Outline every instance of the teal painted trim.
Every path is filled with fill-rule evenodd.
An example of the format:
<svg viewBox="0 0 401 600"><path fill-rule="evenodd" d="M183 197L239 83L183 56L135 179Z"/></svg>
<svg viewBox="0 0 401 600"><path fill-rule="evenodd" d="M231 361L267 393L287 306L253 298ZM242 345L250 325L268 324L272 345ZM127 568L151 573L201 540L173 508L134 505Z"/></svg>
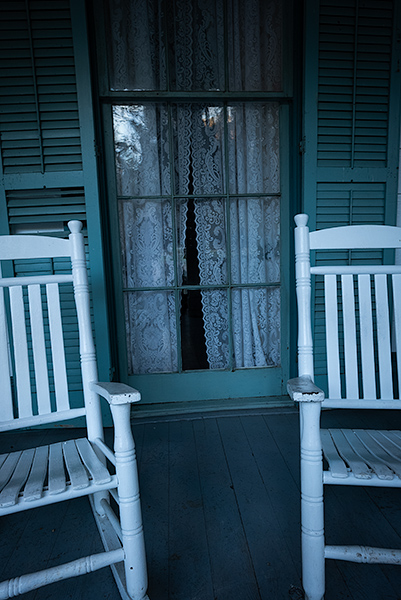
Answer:
<svg viewBox="0 0 401 600"><path fill-rule="evenodd" d="M227 325L229 337L228 342L228 370L233 371L235 367L234 358L234 346L232 320L232 274L231 251L231 200L229 175L230 171L229 166L229 150L228 127L228 110L227 103L224 103L224 167L225 179L224 183L225 191L224 197L225 207L226 231L226 269L228 286L222 286L222 289L228 289L226 294L228 315ZM228 56L225 54L225 67L226 89L228 88Z"/></svg>
<svg viewBox="0 0 401 600"><path fill-rule="evenodd" d="M106 172L108 211L110 238L110 248L108 249L111 254L111 272L106 274L112 288L115 299L115 328L112 343L112 351L116 359L115 368L115 380L128 382L128 367L126 338L124 313L124 302L122 286L122 265L120 241L116 174L115 169L114 143L112 109L112 105L102 105L102 120L104 140L104 162Z"/></svg>
<svg viewBox="0 0 401 600"><path fill-rule="evenodd" d="M107 95L109 88L109 82L107 53L108 43L107 45L105 22L106 2L103 0L87 0L88 8L88 13L94 21L94 30L95 34L94 39L95 46L94 55L97 65L97 83L100 97Z"/></svg>
<svg viewBox="0 0 401 600"><path fill-rule="evenodd" d="M283 384L283 373L281 367L271 367L267 368L245 369L233 371L213 371L209 370L192 372L156 374L138 375L128 377L128 383L140 391L142 396L141 404L167 403L174 402L178 404L182 402L252 397L262 398L266 396L281 395ZM179 385L179 394L176 393ZM179 384L176 378L179 377Z"/></svg>
<svg viewBox="0 0 401 600"><path fill-rule="evenodd" d="M105 94L100 96L100 100L104 103L121 104L138 104L146 101L169 100L174 100L174 102L193 102L209 100L213 96L214 101L254 101L259 102L262 100L272 102L288 102L292 99L284 92L277 92L259 91L252 92L240 91L227 92L218 90L191 92L193 91L146 91L135 90L131 91L109 91Z"/></svg>
<svg viewBox="0 0 401 600"><path fill-rule="evenodd" d="M181 200L196 199L202 200L215 199L213 198L220 199L227 194L221 193L219 194L195 194L181 195L179 194L174 196L176 200ZM171 194L167 195L157 195L159 196L152 195L146 196L148 195L133 196L135 195L117 196L117 200L133 200L137 199L144 200L170 200L172 196ZM231 194L231 197L240 198L253 198L276 197L280 197L281 193L244 193L240 194Z"/></svg>
<svg viewBox="0 0 401 600"><path fill-rule="evenodd" d="M280 264L281 274L280 288L281 306L280 310L281 318L281 372L282 370L281 394L286 394L286 382L290 376L290 335L291 327L294 323L291 324L290 313L290 302L292 283L290 266L292 262L290 256L291 235L292 231L291 222L293 216L290 210L291 204L291 194L293 185L291 175L291 157L293 152L292 143L290 136L290 123L293 107L287 106L281 106L279 115L280 125L280 186L281 192L280 215Z"/></svg>
<svg viewBox="0 0 401 600"><path fill-rule="evenodd" d="M9 230L8 215L7 206L7 202L5 190L6 190L3 172L3 162L1 154L2 148L0 139L0 175L1 179L0 190L0 235L8 235L10 231Z"/></svg>
<svg viewBox="0 0 401 600"><path fill-rule="evenodd" d="M3 182L0 188L0 235L7 235L10 233L8 219L7 203L6 198L5 188Z"/></svg>
<svg viewBox="0 0 401 600"><path fill-rule="evenodd" d="M85 3L78 0L70 0L71 17L73 34L77 89L81 137L83 168L83 178L87 218L88 241L91 273L92 297L93 302L94 320L99 376L101 380L109 380L111 363L110 358L109 328L107 314L103 249L101 230L97 166L91 87L91 80L85 7Z"/></svg>
<svg viewBox="0 0 401 600"><path fill-rule="evenodd" d="M317 170L317 109L318 87L319 13L319 0L305 0L304 49L304 83L303 142L303 187L302 210L310 215L309 225L313 230L316 225L316 192Z"/></svg>
<svg viewBox="0 0 401 600"><path fill-rule="evenodd" d="M386 192L385 217L385 224L392 225L396 225L397 215L397 198L399 173L400 140L401 108L400 96L401 92L401 76L400 72L401 50L400 30L401 28L401 7L399 2L395 0L394 3L392 50L390 87L389 110L388 151L387 149L388 161L388 170Z"/></svg>
<svg viewBox="0 0 401 600"><path fill-rule="evenodd" d="M20 173L4 175L3 178L4 187L11 190L16 189L22 190L27 189L54 188L75 187L83 187L84 183L84 176L82 171L58 171L60 172L40 173Z"/></svg>
<svg viewBox="0 0 401 600"><path fill-rule="evenodd" d="M285 97L293 98L294 92L294 71L295 67L293 59L294 45L297 42L302 43L295 35L294 4L299 5L302 3L292 0L282 0L283 20L282 43L282 59L283 71L282 75L283 91ZM286 31L284 25L288 25Z"/></svg>
<svg viewBox="0 0 401 600"><path fill-rule="evenodd" d="M288 395L277 395L255 398L249 397L230 399L226 398L217 400L207 400L175 403L153 404L139 402L132 408L132 422L136 424L146 422L158 422L168 420L172 421L186 419L189 414L191 419L202 418L215 418L218 416L244 416L264 414L267 415L288 413L289 414L298 413L298 408Z"/></svg>
<svg viewBox="0 0 401 600"><path fill-rule="evenodd" d="M289 138L291 147L290 168L288 179L290 190L289 215L288 232L289 238L289 325L290 329L289 336L289 376L294 378L297 374L297 311L295 289L294 226L294 216L302 211L302 191L303 187L302 168L302 156L303 146L302 137L303 133L302 126L303 122L302 115L303 107L302 102L303 80L303 55L300 51L303 47L304 39L303 35L304 7L302 2L294 2L292 9L292 51L289 61L292 65L293 75L293 85L294 97L289 116L289 125L290 129Z"/></svg>

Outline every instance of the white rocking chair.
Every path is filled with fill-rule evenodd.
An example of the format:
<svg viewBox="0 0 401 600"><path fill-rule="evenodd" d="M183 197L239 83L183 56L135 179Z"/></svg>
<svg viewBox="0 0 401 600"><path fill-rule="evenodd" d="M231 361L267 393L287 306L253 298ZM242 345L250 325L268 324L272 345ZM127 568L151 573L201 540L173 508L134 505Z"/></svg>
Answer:
<svg viewBox="0 0 401 600"><path fill-rule="evenodd" d="M19 276L0 277L0 356L2 397L0 411L0 432L86 417L87 437L53 444L0 456L0 516L88 495L106 552L74 560L67 564L18 577L0 584L0 598L9 598L57 581L90 572L110 565L123 599L146 600L147 576L135 450L130 424L130 405L141 398L137 391L123 384L97 382L96 358L92 334L88 283L81 222L71 221L69 240L39 236L0 236L0 261L35 259L64 259L62 274ZM71 301L66 310L59 298L68 293L75 299L83 390L83 400L80 407L74 406L77 394L70 391L63 331L63 316L67 317L71 331ZM104 443L100 395L110 404L115 434L114 452ZM115 512L110 495L118 507ZM15 447L19 439L16 431Z"/></svg>
<svg viewBox="0 0 401 600"><path fill-rule="evenodd" d="M301 214L295 217L296 227L295 234L296 286L298 309L298 361L299 377L288 382L288 391L292 399L300 403L302 556L303 586L307 600L322 600L325 590L325 559L347 560L351 562L401 564L401 550L384 549L371 547L325 545L324 533L323 484L393 487L401 487L401 432L341 429L325 430L320 428L321 407L363 409L401 409L401 401L394 398L394 388L401 390L401 266L369 265L362 261L360 265L344 266L333 266L320 255L317 266L311 266L310 253L317 250L384 249L401 248L401 228L384 226L353 226L332 228L309 233L307 215ZM311 316L316 309L311 308L311 276L323 278L324 302L320 306L325 315L328 396L314 384L314 377ZM396 352L398 374L396 383L392 364L392 343ZM323 469L322 450L328 469Z"/></svg>

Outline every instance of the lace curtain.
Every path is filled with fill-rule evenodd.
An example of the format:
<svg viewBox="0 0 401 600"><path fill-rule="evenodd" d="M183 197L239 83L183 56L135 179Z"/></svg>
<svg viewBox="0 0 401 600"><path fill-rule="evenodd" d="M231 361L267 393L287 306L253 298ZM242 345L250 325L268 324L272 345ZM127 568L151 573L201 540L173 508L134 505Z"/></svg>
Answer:
<svg viewBox="0 0 401 600"><path fill-rule="evenodd" d="M201 286L226 286L230 279L234 286L229 295L225 287L201 291L207 354L210 369L228 368L232 351L235 367L278 365L280 360L279 151L279 112L276 104L248 102L229 106L205 104L178 103L172 107L169 124L166 107L159 105L113 107L124 286L149 288L145 291L124 293L130 373L175 371L177 367L177 329L174 292L151 289L174 286L173 221L176 225L178 250L184 246L186 218L186 202L177 202L177 215L172 216L170 201L156 198L174 192L177 196L194 195L194 200L200 279ZM202 90L269 91L281 90L281 9L279 0L232 0L228 2L228 28L225 35L223 2L216 0L178 0L164 4L167 12L163 13L161 0L114 0L110 5L110 88L116 90ZM173 18L175 23L174 38L166 49L164 28ZM232 330L232 345L229 340L229 326Z"/></svg>

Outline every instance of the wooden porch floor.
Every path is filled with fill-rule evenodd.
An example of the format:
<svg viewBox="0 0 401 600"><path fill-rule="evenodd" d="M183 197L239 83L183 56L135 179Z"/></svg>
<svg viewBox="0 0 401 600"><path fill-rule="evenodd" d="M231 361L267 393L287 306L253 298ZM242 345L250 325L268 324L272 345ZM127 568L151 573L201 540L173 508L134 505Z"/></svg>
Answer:
<svg viewBox="0 0 401 600"><path fill-rule="evenodd" d="M150 600L298 600L300 581L299 484L298 414L294 410L267 409L263 411L241 411L167 419L137 420L133 425L139 463L142 504L148 561ZM86 498L7 517L1 520L0 553L0 575L3 579L101 551L101 545ZM326 537L330 543L354 543L401 548L401 490L329 487L326 491ZM401 600L401 567L360 565L328 561L326 600ZM118 600L119 596L109 568L93 574L55 584L23 596L27 600L59 599ZM400 414L375 415L348 411L347 418L349 426L401 427ZM58 436L70 437L71 432L64 429L19 433L17 442L25 447L41 443L49 443ZM3 434L0 452L4 452L16 442L15 436ZM336 410L323 415L325 424L336 424L338 417Z"/></svg>

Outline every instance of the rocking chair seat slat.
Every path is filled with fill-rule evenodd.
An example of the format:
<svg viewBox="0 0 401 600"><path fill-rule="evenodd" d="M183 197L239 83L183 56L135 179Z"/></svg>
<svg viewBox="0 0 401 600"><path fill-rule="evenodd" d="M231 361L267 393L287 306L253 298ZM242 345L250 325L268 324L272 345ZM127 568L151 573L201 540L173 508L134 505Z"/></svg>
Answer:
<svg viewBox="0 0 401 600"><path fill-rule="evenodd" d="M349 475L347 466L339 454L336 447L330 434L328 430L321 430L321 438L325 457L329 465L333 477L341 478L345 478Z"/></svg>
<svg viewBox="0 0 401 600"><path fill-rule="evenodd" d="M5 507L15 505L19 494L25 502L30 502L40 499L46 489L49 494L59 494L67 490L66 470L72 489L77 490L85 488L92 484L97 485L103 485L112 481L112 477L106 467L96 455L90 443L86 438L75 440L64 442L13 453L1 456L0 479L2 486L0 496L0 506ZM48 473L48 481L45 479Z"/></svg>
<svg viewBox="0 0 401 600"><path fill-rule="evenodd" d="M349 474L359 479L371 479L374 473L380 480L393 480L395 475L401 479L401 450L390 441L389 434L395 433L394 439L398 439L397 432L357 430L343 430L321 430L322 438L323 452L329 464L331 475L335 477L342 477L338 474L337 463L344 461L349 465ZM337 451L338 457L334 456Z"/></svg>
<svg viewBox="0 0 401 600"><path fill-rule="evenodd" d="M379 443L383 444L387 452L396 458L401 462L401 431L377 431L377 439Z"/></svg>
<svg viewBox="0 0 401 600"><path fill-rule="evenodd" d="M380 479L390 480L394 478L394 474L388 466L381 461L373 451L371 447L365 445L362 440L364 439L368 444L367 437L362 430L350 430L345 429L341 430L354 450L378 477Z"/></svg>
<svg viewBox="0 0 401 600"><path fill-rule="evenodd" d="M378 459L379 463L375 462L376 467L377 469L381 461L387 469L393 471L399 478L401 474L401 462L395 457L389 454L383 446L377 441L377 434L381 433L377 431L357 430L356 433L359 438L362 442L368 448L371 455ZM388 479L392 479L394 477L388 477Z"/></svg>
<svg viewBox="0 0 401 600"><path fill-rule="evenodd" d="M8 455L7 454L3 454L1 455L0 456L0 467L1 467L7 458Z"/></svg>
<svg viewBox="0 0 401 600"><path fill-rule="evenodd" d="M101 484L111 482L111 476L109 472L102 462L98 458L89 442L86 438L82 438L75 441L83 463L90 473L93 480L96 484Z"/></svg>
<svg viewBox="0 0 401 600"><path fill-rule="evenodd" d="M0 492L5 487L12 475L20 457L22 452L18 451L5 455L5 459L2 464L0 471Z"/></svg>
<svg viewBox="0 0 401 600"><path fill-rule="evenodd" d="M0 494L0 506L3 507L11 506L15 505L19 494L27 479L30 471L35 453L35 449L31 449L23 451L15 467L15 469L9 481Z"/></svg>
<svg viewBox="0 0 401 600"><path fill-rule="evenodd" d="M66 488L66 481L63 458L62 447L61 441L50 445L49 458L48 487L50 495L52 495L64 492Z"/></svg>
<svg viewBox="0 0 401 600"><path fill-rule="evenodd" d="M371 479L371 470L367 464L355 450L351 444L348 438L345 434L344 430L328 430L329 434L332 438L335 446L338 450L339 455L341 456L348 465L351 473L358 479ZM322 451L325 452L324 446Z"/></svg>
<svg viewBox="0 0 401 600"><path fill-rule="evenodd" d="M89 480L87 472L81 460L74 440L69 440L63 443L63 453L67 470L71 484L74 489L82 489L89 486Z"/></svg>
<svg viewBox="0 0 401 600"><path fill-rule="evenodd" d="M38 499L42 496L43 488L48 468L48 464L49 446L41 446L36 449L31 471L29 475L28 480L25 486L24 495L24 500L29 502L30 501Z"/></svg>

